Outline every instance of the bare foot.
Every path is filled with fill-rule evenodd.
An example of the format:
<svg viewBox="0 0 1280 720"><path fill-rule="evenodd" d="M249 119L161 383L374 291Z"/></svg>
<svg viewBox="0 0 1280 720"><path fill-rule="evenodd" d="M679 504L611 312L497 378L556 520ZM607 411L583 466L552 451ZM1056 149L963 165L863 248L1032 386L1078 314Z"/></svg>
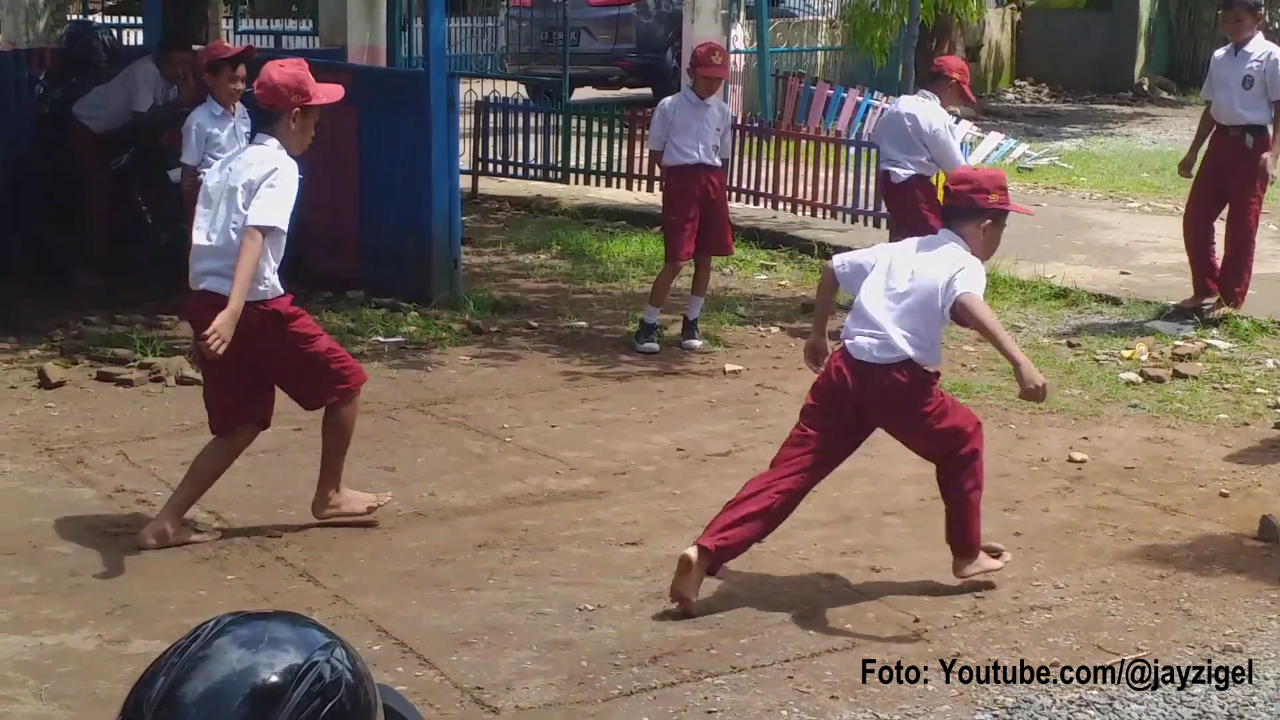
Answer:
<svg viewBox="0 0 1280 720"><path fill-rule="evenodd" d="M988 542L981 546L982 551L975 558L969 559L957 557L953 558L953 575L959 579L969 579L980 575L997 572L1005 567L1012 560L1012 555L1000 543Z"/></svg>
<svg viewBox="0 0 1280 720"><path fill-rule="evenodd" d="M670 600L688 617L695 617L695 605L711 559L710 553L695 544L683 552L679 557L676 571L672 580L669 593Z"/></svg>
<svg viewBox="0 0 1280 720"><path fill-rule="evenodd" d="M1217 295L1200 296L1196 294L1177 303L1176 307L1184 309L1200 309L1205 305L1216 299Z"/></svg>
<svg viewBox="0 0 1280 720"><path fill-rule="evenodd" d="M318 520L328 520L369 516L390 502L392 498L391 493L367 493L344 488L333 494L318 497L313 501L312 510L313 516Z"/></svg>
<svg viewBox="0 0 1280 720"><path fill-rule="evenodd" d="M174 526L156 519L152 521L137 534L137 543L140 549L147 550L155 550L211 542L221 539L221 532L215 530L207 531L201 531L189 525L184 522Z"/></svg>
<svg viewBox="0 0 1280 720"><path fill-rule="evenodd" d="M1235 309L1225 303L1219 299L1204 315L1205 320L1213 321L1223 319L1235 313Z"/></svg>

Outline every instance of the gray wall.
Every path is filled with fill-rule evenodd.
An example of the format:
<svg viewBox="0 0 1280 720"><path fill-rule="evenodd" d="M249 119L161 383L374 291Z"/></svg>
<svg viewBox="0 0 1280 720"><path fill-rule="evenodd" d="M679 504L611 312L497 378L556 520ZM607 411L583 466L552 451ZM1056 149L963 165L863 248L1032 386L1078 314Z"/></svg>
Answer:
<svg viewBox="0 0 1280 720"><path fill-rule="evenodd" d="M1115 92L1131 88L1137 77L1141 9L1139 0L1115 0L1111 11L1027 8L1022 15L1017 54L1017 76L1064 88L1102 92Z"/></svg>

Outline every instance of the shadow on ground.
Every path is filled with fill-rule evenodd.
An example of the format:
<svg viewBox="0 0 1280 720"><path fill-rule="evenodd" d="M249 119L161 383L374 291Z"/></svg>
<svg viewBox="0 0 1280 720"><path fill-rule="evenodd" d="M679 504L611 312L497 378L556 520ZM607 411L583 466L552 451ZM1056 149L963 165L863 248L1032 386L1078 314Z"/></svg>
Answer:
<svg viewBox="0 0 1280 720"><path fill-rule="evenodd" d="M1280 585L1280 559L1277 546L1264 544L1242 534L1204 534L1187 541L1145 545L1132 551L1132 557L1137 561L1167 569L1210 578L1234 575L1273 585Z"/></svg>
<svg viewBox="0 0 1280 720"><path fill-rule="evenodd" d="M699 599L695 613L700 617L725 613L741 609L752 609L763 612L787 614L798 627L804 630L829 636L885 643L917 643L923 638L917 633L882 636L870 635L832 626L827 617L828 611L858 605L891 597L954 597L992 590L997 586L992 581L969 581L954 586L932 581L870 581L855 583L836 573L814 573L786 576L777 576L760 573L734 571L726 567L717 576L720 582L710 596ZM677 611L668 610L654 616L654 620L669 621L681 619Z"/></svg>
<svg viewBox="0 0 1280 720"><path fill-rule="evenodd" d="M1229 462L1241 465L1260 467L1265 467L1280 464L1280 438L1266 438L1249 447L1236 450L1228 454L1225 459Z"/></svg>

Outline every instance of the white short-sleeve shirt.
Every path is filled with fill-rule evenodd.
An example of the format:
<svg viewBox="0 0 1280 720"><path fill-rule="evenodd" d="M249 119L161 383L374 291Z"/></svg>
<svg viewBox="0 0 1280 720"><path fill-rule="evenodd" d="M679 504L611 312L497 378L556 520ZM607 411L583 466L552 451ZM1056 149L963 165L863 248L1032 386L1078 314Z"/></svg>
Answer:
<svg viewBox="0 0 1280 720"><path fill-rule="evenodd" d="M229 296L243 231L250 227L260 228L264 234L265 246L247 298L251 301L270 300L285 294L279 278L279 268L284 256L288 229L299 189L299 170L296 162L275 138L259 133L249 145L218 161L206 174L199 193L193 225L189 279L191 288Z"/></svg>
<svg viewBox="0 0 1280 720"><path fill-rule="evenodd" d="M723 100L715 96L703 100L688 86L681 92L663 99L658 104L652 115L648 146L651 151L662 152L662 165L666 167L690 165L726 166L731 156L733 113Z"/></svg>
<svg viewBox="0 0 1280 720"><path fill-rule="evenodd" d="M957 126L936 95L926 90L920 90L916 94L899 97L876 121L871 140L878 146L881 168L889 172L892 182L901 182L914 175L933 176L940 171L947 173L967 164L962 153Z"/></svg>
<svg viewBox="0 0 1280 720"><path fill-rule="evenodd" d="M201 177L219 160L248 145L250 140L251 126L249 114L243 103L238 103L231 113L210 96L206 101L189 114L183 126L181 164L197 169Z"/></svg>
<svg viewBox="0 0 1280 720"><path fill-rule="evenodd" d="M1210 102L1210 113L1217 123L1230 126L1253 125L1268 125L1272 124L1274 103L1280 101L1280 48L1258 32L1239 50L1231 43L1213 52L1201 94L1202 98Z"/></svg>
<svg viewBox="0 0 1280 720"><path fill-rule="evenodd" d="M179 90L162 76L153 56L146 56L132 63L109 81L93 89L73 105L72 112L78 120L99 135L110 134L126 126L132 119L134 113L146 113L154 107L171 102L176 99Z"/></svg>
<svg viewBox="0 0 1280 720"><path fill-rule="evenodd" d="M855 359L878 364L890 364L911 359L929 369L942 365L942 333L951 321L951 310L957 298L968 292L982 298L986 285L985 268L960 237L944 228L939 234L879 245L835 255L831 262L841 290L854 296L854 304L844 320L842 339L847 350Z"/></svg>

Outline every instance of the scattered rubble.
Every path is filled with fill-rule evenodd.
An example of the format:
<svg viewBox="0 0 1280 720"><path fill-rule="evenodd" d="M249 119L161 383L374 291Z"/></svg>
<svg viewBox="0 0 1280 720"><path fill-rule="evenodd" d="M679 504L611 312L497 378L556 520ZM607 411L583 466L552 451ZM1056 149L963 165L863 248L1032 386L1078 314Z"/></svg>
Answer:
<svg viewBox="0 0 1280 720"><path fill-rule="evenodd" d="M1011 86L1000 90L985 97L982 110L986 114L1000 116L985 105L994 102L1014 105L1081 104L1141 105L1145 104L1182 105L1184 101L1177 97L1178 87L1173 81L1161 76L1139 77L1130 90L1114 93L1098 93L1086 91L1077 91L1037 82L1032 78L1014 80Z"/></svg>
<svg viewBox="0 0 1280 720"><path fill-rule="evenodd" d="M41 389L50 390L65 386L69 380L65 369L58 365L50 362L42 365L37 371L38 382Z"/></svg>

